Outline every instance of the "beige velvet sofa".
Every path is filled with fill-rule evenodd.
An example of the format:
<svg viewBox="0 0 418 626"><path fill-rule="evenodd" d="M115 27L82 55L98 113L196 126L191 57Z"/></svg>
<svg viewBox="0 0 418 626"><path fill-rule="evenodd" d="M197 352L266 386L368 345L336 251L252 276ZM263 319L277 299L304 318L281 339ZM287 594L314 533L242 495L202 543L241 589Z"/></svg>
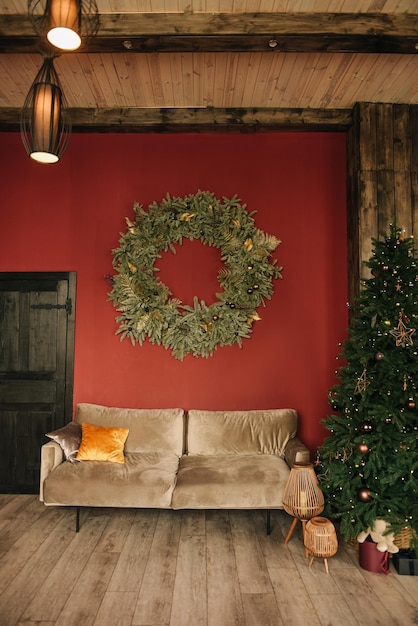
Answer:
<svg viewBox="0 0 418 626"><path fill-rule="evenodd" d="M93 461L68 462L64 460L62 448L53 440L41 447L40 499L48 506L75 506L77 511L76 526L78 531L80 507L112 507L186 509L267 509L267 532L270 533L270 510L283 508L282 497L292 463L309 461L309 451L296 436L298 416L294 409L234 411L183 410L179 408L167 409L126 409L82 403L76 407L75 422L81 424L86 423L98 426L129 428L124 450L124 463Z"/></svg>

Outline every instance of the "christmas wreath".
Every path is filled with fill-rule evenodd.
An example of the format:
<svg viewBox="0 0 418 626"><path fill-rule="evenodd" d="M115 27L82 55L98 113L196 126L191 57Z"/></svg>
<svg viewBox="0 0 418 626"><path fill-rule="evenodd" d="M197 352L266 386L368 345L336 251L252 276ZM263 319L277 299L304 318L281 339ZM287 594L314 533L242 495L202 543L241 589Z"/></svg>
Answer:
<svg viewBox="0 0 418 626"><path fill-rule="evenodd" d="M188 354L207 357L218 347L237 343L242 347L242 339L250 336L253 323L260 319L256 309L273 294L273 278L281 278L281 270L270 257L280 242L275 236L267 234L255 227L253 217L237 197L217 199L211 192L200 192L177 199L168 195L159 203L152 203L146 211L139 203L134 205L135 220L126 218L127 232L121 235L119 248L113 250L113 266L116 273L112 278L112 289L109 295L119 314L116 320L119 325L117 332L122 340L128 337L133 344L142 344L147 337L153 344L161 344L172 351L173 356L181 360ZM174 297L167 286L157 277L158 269L155 264L162 251L176 252L176 244L181 244L184 237L190 240L198 239L205 245L218 247L223 265L217 274L222 291L216 294L217 301L209 305L195 297L193 306L185 305Z"/></svg>

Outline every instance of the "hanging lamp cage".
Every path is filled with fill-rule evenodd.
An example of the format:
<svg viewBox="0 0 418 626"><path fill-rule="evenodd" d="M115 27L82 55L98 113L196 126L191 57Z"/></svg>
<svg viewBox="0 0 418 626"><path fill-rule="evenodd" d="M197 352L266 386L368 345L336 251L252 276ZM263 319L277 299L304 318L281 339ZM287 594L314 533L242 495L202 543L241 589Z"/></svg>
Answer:
<svg viewBox="0 0 418 626"><path fill-rule="evenodd" d="M68 110L68 106L57 74L53 64L53 57L46 57L28 93L21 112L20 125L22 140L28 154L33 159L42 163L55 163L62 157L69 144L71 129L71 122Z"/></svg>
<svg viewBox="0 0 418 626"><path fill-rule="evenodd" d="M41 39L47 39L51 44L60 49L68 51L76 50L81 44L97 34L100 20L96 0L28 0L28 16L36 32Z"/></svg>

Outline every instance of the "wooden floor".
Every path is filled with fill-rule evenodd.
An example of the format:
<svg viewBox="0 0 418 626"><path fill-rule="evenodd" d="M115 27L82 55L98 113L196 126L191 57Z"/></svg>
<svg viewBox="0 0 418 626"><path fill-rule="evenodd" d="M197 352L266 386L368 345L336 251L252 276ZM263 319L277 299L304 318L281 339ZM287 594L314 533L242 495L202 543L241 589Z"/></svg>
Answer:
<svg viewBox="0 0 418 626"><path fill-rule="evenodd" d="M207 626L362 626L406 626L418 624L418 577L399 576L391 565L390 575L372 573L359 568L357 551L340 541L339 552L329 560L330 575L326 574L323 562L317 560L309 570L298 528L287 546L282 542L292 519L283 511L272 511L272 535L266 536L264 513L256 511L190 511L86 509L82 511L80 533L74 533L75 517L74 510L65 508L46 508L32 495L0 495L0 626L90 626Z"/></svg>

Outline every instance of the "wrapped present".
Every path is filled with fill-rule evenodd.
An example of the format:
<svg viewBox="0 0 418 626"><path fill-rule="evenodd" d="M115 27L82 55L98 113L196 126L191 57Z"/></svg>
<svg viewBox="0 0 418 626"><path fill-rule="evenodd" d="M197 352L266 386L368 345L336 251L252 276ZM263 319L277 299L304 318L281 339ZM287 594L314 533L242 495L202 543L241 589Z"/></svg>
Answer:
<svg viewBox="0 0 418 626"><path fill-rule="evenodd" d="M387 551L382 552L377 549L377 544L370 539L368 536L363 543L359 543L359 564L361 568L372 572L389 574L388 559L389 556Z"/></svg>
<svg viewBox="0 0 418 626"><path fill-rule="evenodd" d="M393 562L396 570L398 574L403 575L418 576L418 559L416 554L414 550L408 549L400 549L398 553L393 554Z"/></svg>

